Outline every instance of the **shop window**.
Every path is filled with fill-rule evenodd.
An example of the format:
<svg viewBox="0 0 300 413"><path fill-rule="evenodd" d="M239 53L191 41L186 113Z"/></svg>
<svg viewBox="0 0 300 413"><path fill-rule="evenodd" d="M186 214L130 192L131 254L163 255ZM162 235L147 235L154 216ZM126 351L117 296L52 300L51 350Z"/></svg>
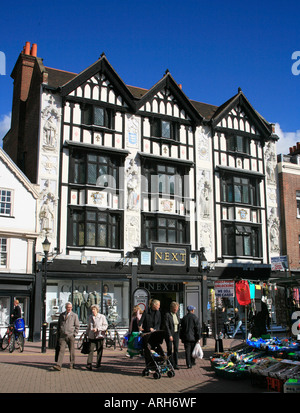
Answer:
<svg viewBox="0 0 300 413"><path fill-rule="evenodd" d="M90 280L58 280L56 281L48 281L46 297L46 301L47 323L57 319L60 313L65 311L65 306L67 302L72 302L73 306L73 311L77 314L82 325L86 325L88 318L91 313L91 306L94 304L98 305L101 313L105 315L109 323L116 323L122 326L128 326L129 302L129 283L125 282Z"/></svg>
<svg viewBox="0 0 300 413"><path fill-rule="evenodd" d="M0 326L3 327L4 327L9 324L10 320L11 304L10 306L11 300L11 298L9 297L0 296Z"/></svg>

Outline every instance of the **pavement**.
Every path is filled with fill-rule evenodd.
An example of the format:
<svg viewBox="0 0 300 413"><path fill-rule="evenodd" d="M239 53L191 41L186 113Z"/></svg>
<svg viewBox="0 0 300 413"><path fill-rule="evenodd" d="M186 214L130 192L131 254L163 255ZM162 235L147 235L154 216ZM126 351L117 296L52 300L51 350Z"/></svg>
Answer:
<svg viewBox="0 0 300 413"><path fill-rule="evenodd" d="M113 404L116 400L120 400L133 395L152 397L171 395L173 399L187 395L194 400L200 394L209 394L211 399L214 393L232 394L255 393L265 393L266 389L253 386L248 378L234 381L217 377L210 365L210 356L215 352L215 340L208 338L205 346L202 346L204 354L203 359L198 359L195 366L189 370L186 366L183 345L180 345L179 356L179 368L171 379L165 374L159 379L154 379L152 374L146 377L141 376L145 365L144 357L136 357L132 358L126 357L126 350L104 348L101 368L90 371L86 368L87 355L83 355L76 348L76 369L69 369L69 354L67 349L61 371L53 371L55 350L47 348L46 353L41 353L41 342L25 342L25 347L22 353L17 350L10 354L7 349L0 352L0 385L1 401L5 394L18 393L18 397L32 395L48 395L50 401L54 393L55 397L69 395L89 394L92 399L96 395L102 395L103 403ZM223 345L224 351L236 348L243 341L234 339L223 339ZM216 399L216 403L220 402Z"/></svg>

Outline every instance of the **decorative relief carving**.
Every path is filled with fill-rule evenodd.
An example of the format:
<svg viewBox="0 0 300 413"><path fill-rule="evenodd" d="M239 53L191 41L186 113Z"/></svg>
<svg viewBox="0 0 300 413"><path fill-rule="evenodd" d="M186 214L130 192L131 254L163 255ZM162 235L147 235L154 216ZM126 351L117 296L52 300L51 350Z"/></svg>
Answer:
<svg viewBox="0 0 300 413"><path fill-rule="evenodd" d="M136 161L133 159L129 159L129 164L126 170L126 176L127 198L127 209L130 210L138 210L139 206L139 198L140 200L139 191L139 178L138 167Z"/></svg>
<svg viewBox="0 0 300 413"><path fill-rule="evenodd" d="M140 127L139 120L136 116L130 116L129 118L128 116L127 131L127 146L129 147L138 149L139 145L139 131Z"/></svg>
<svg viewBox="0 0 300 413"><path fill-rule="evenodd" d="M271 208L270 213L268 220L269 233L270 239L270 246L271 252L276 252L277 254L280 250L279 237L279 229L280 221L277 215L276 214L276 210L275 208Z"/></svg>
<svg viewBox="0 0 300 413"><path fill-rule="evenodd" d="M200 131L198 133L198 149L199 159L201 160L208 161L209 159L209 140L208 136L204 132Z"/></svg>
<svg viewBox="0 0 300 413"><path fill-rule="evenodd" d="M206 170L202 170L201 172L200 170L200 178L198 182L198 188L200 196L200 212L201 218L207 219L210 218L211 214L211 195L212 191L211 186L210 172Z"/></svg>
<svg viewBox="0 0 300 413"><path fill-rule="evenodd" d="M275 146L273 142L268 142L266 145L265 150L266 170L267 180L268 184L276 185L276 176L275 174L276 162Z"/></svg>
<svg viewBox="0 0 300 413"><path fill-rule="evenodd" d="M42 119L44 123L43 128L43 141L42 145L44 149L49 151L53 151L57 149L57 139L59 131L60 112L55 103L54 97L51 95L48 101L49 103L41 113Z"/></svg>

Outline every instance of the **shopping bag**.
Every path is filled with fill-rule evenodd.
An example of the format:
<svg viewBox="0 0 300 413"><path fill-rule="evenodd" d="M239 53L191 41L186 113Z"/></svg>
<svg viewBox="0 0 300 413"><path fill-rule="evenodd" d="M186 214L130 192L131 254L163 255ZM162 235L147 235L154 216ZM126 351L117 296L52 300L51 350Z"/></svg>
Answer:
<svg viewBox="0 0 300 413"><path fill-rule="evenodd" d="M83 341L82 347L81 349L81 353L84 354L89 354L90 350L90 343L87 337L85 337Z"/></svg>
<svg viewBox="0 0 300 413"><path fill-rule="evenodd" d="M203 351L199 342L197 342L194 348L192 353L192 357L196 359L197 358L198 358L202 359L203 357Z"/></svg>
<svg viewBox="0 0 300 413"><path fill-rule="evenodd" d="M132 332L130 336L128 342L128 348L127 352L131 358L132 357L138 355L139 355L142 347L142 339L139 332Z"/></svg>

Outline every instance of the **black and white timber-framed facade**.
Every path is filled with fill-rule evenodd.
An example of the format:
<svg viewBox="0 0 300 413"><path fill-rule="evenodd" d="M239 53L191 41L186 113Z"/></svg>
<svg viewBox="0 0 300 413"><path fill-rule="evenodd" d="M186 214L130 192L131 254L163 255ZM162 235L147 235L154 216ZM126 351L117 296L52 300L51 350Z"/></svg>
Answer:
<svg viewBox="0 0 300 413"><path fill-rule="evenodd" d="M270 261L272 256L279 255L279 233L277 212L276 137L272 126L258 114L241 91L219 107L190 100L168 71L150 90L126 85L103 54L97 61L79 74L48 68L35 56L27 101L36 103L36 127L23 131L21 152L30 138L36 145L36 158L26 163L26 149L23 155L22 169L40 189L39 210L39 236L37 242L37 261L41 260L42 242L47 234L54 256L47 268L47 315L49 323L68 300L72 300L83 324L86 319L86 310L92 302L98 302L102 310L112 321L116 316L125 327L129 323L132 291L138 286L147 288L152 296L161 300L162 310L166 311L171 300L179 301L182 317L187 304L194 304L201 321L207 321L207 289L213 279L237 279L250 277L257 280L267 280L271 271ZM4 140L4 148L9 154L16 139L13 126ZM211 272L203 271L201 267L201 252L204 248ZM26 54L22 53L13 72L16 83L20 62L26 59Z"/></svg>

